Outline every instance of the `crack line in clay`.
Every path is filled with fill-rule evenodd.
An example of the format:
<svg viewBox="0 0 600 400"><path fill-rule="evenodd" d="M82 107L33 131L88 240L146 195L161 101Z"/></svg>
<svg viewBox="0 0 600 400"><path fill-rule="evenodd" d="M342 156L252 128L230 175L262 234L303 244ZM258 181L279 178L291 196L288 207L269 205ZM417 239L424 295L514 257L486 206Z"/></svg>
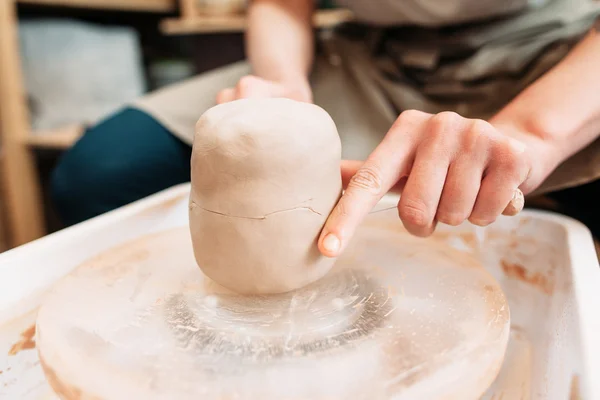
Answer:
<svg viewBox="0 0 600 400"><path fill-rule="evenodd" d="M299 210L306 210L311 212L317 215L322 216L322 214L311 207L305 206L298 206L293 208L281 210L276 211L268 213L262 216L249 217L247 216L238 216L207 209L199 206L195 202L191 201L191 208L197 207L202 210L211 213L231 218L245 219L256 220L264 220L273 215L276 214L294 211Z"/></svg>

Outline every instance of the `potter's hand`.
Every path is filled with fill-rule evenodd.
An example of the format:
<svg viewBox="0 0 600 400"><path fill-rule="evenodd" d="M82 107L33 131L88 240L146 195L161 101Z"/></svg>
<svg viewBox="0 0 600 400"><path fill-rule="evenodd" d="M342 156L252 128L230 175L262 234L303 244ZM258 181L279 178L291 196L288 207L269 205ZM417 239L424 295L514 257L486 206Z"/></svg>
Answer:
<svg viewBox="0 0 600 400"><path fill-rule="evenodd" d="M529 192L542 181L532 171L532 154L539 155L539 149L532 150L531 146L536 142L519 134L509 135L503 127L501 132L487 121L468 119L451 112L445 112L435 115L417 111L406 111L401 114L384 139L364 163L356 161L343 161L342 176L348 187L327 220L319 241L320 251L327 256L336 256L341 253L361 221L371 210L386 192L395 187L403 192L398 207L399 215L407 230L412 234L423 237L432 234L438 221L450 225L457 225L468 219L474 224L484 226L490 224L504 211L519 187L525 192Z"/></svg>
<svg viewBox="0 0 600 400"><path fill-rule="evenodd" d="M240 99L249 98L287 98L304 102L312 102L312 92L308 83L303 80L298 80L291 82L284 82L282 83L263 79L253 75L249 75L241 78L234 88L227 88L218 93L217 98L217 103L220 104Z"/></svg>

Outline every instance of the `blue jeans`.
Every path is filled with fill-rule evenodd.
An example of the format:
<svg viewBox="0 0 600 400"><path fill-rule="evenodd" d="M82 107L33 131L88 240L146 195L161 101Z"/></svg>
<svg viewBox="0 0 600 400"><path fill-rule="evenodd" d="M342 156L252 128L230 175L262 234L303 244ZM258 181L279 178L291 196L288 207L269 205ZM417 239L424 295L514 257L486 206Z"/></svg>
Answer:
<svg viewBox="0 0 600 400"><path fill-rule="evenodd" d="M190 167L191 147L178 139L152 117L137 109L127 108L111 116L88 130L74 146L61 157L51 177L51 197L64 225L72 225L120 207L170 187L190 180Z"/></svg>

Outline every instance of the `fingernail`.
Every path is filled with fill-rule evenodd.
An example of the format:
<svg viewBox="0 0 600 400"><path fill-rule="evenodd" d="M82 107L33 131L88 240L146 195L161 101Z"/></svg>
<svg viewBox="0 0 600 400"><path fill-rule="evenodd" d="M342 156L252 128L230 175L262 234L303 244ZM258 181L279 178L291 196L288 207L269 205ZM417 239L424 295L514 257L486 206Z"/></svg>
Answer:
<svg viewBox="0 0 600 400"><path fill-rule="evenodd" d="M325 236L325 237L323 241L323 248L328 252L333 254L337 254L341 246L341 242L339 238L335 235L331 233L330 233Z"/></svg>

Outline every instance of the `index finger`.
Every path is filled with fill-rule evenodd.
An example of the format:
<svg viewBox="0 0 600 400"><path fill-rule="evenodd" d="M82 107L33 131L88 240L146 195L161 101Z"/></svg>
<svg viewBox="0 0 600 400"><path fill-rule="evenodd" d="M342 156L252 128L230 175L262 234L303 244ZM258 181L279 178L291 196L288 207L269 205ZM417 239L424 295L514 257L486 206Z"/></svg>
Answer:
<svg viewBox="0 0 600 400"><path fill-rule="evenodd" d="M364 163L364 161L352 160L342 160L341 165L342 184L344 189L347 188L352 178L357 172Z"/></svg>
<svg viewBox="0 0 600 400"><path fill-rule="evenodd" d="M342 160L341 164L341 168L342 184L344 189L347 188L353 176L357 173L360 168L364 163L364 161L352 160ZM404 186L406 182L404 175L401 180L396 183L393 187L388 190L390 192L401 193Z"/></svg>
<svg viewBox="0 0 600 400"><path fill-rule="evenodd" d="M319 248L322 254L329 257L336 257L342 252L362 220L388 191L399 181L409 168L414 150L413 140L410 140L411 132L406 132L405 129L420 129L413 124L406 126L398 125L393 128L370 156L356 171L339 201L327 219L318 242ZM428 114L422 113L421 119L429 118ZM343 171L343 176L348 174ZM358 165L354 163L350 165Z"/></svg>

